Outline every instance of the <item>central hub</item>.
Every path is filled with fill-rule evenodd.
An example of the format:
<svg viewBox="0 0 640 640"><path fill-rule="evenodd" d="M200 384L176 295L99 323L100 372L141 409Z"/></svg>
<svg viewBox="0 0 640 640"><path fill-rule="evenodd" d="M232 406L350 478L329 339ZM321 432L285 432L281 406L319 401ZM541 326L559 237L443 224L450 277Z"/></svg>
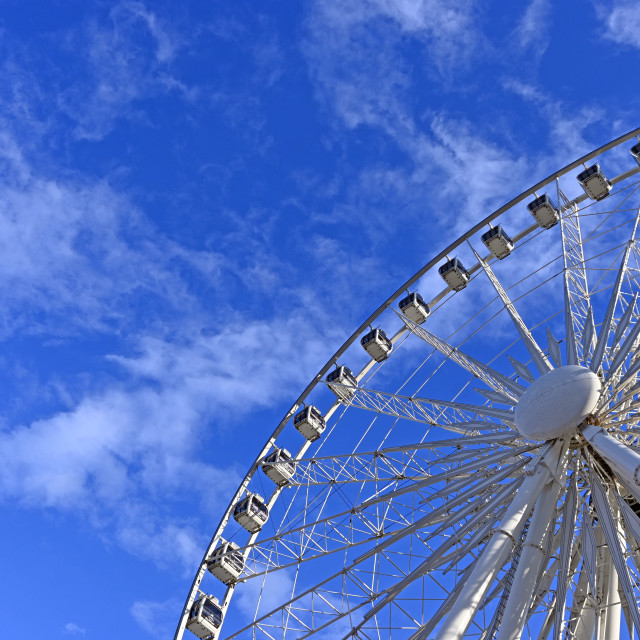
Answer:
<svg viewBox="0 0 640 640"><path fill-rule="evenodd" d="M597 375L589 369L575 365L568 365L549 371L536 380L522 395L515 409L515 418L517 430L526 437L535 440L545 440L571 434L595 408L601 391L601 382Z"/></svg>

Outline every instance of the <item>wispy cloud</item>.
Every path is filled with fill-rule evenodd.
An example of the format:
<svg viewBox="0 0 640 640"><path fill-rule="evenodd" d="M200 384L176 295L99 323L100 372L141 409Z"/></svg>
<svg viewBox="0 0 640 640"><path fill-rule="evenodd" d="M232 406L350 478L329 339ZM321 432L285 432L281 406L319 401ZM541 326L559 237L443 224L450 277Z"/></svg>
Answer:
<svg viewBox="0 0 640 640"><path fill-rule="evenodd" d="M290 388L301 388L327 357L325 335L312 330L300 314L278 321L244 323L237 328L231 327L211 335L201 334L188 341L172 342L151 336L141 339L137 355L110 357L126 374L122 382L109 381L106 391L83 395L70 409L20 427L0 432L0 498L32 506L43 506L81 514L131 552L163 564L187 568L197 563L204 541L193 526L201 514L220 514L223 505L217 497L231 494L240 479L241 470L221 459L209 464L210 450L248 412L274 405L290 397ZM162 507L173 500L184 501L185 490L196 485L216 487L216 491L193 494L194 522L167 518Z"/></svg>
<svg viewBox="0 0 640 640"><path fill-rule="evenodd" d="M621 1L623 2L614 2L612 6L601 10L605 26L605 37L619 44L629 45L633 47L640 48L640 6L635 2Z"/></svg>
<svg viewBox="0 0 640 640"><path fill-rule="evenodd" d="M83 636L86 635L86 629L73 622L70 622L64 625L64 632L71 635L79 635Z"/></svg>
<svg viewBox="0 0 640 640"><path fill-rule="evenodd" d="M529 50L536 58L540 58L544 53L548 47L550 30L549 19L551 7L548 0L531 0L524 13L512 36L518 48Z"/></svg>
<svg viewBox="0 0 640 640"><path fill-rule="evenodd" d="M108 134L118 118L132 119L146 123L147 119L146 113L135 105L138 100L174 91L190 100L194 97L193 90L185 85L172 71L172 63L182 43L177 33L154 12L141 2L124 2L117 3L111 10L106 21L94 20L83 34L80 30L70 36L70 45L78 48L86 54L79 57L87 64L78 68L79 73L71 84L60 94L59 107L77 123L75 133L80 139L99 140ZM153 47L147 46L149 37L153 42Z"/></svg>
<svg viewBox="0 0 640 640"><path fill-rule="evenodd" d="M176 600L170 600L159 602L146 600L135 602L132 606L130 612L132 616L141 629L156 638L169 638L175 627L175 612L180 610L181 603Z"/></svg>
<svg viewBox="0 0 640 640"><path fill-rule="evenodd" d="M52 177L34 168L23 152L22 145L7 132L0 136L0 161L4 167L0 185L0 288L4 302L0 317L0 332L5 334L29 324L32 330L42 329L42 320L34 323L34 317L46 309L48 327L57 321L58 331L65 325L67 333L78 327L97 329L111 327L123 320L122 310L145 290L153 293L174 308L192 306L185 283L174 273L169 261L171 254L178 262L189 263L188 253L160 237L132 203L103 180L89 180L72 172ZM195 255L190 263L200 269ZM157 242L150 240L155 234Z"/></svg>
<svg viewBox="0 0 640 640"><path fill-rule="evenodd" d="M542 86L512 78L502 82L505 89L514 93L533 106L538 113L543 116L546 123L547 140L540 144L541 152L545 146L550 149L544 156L546 162L545 171L560 167L608 139L601 134L599 140L591 140L588 135L589 129L596 123L611 130L605 136L619 134L608 120L609 115L604 108L595 101L590 104L585 104L576 109L571 109L563 100L549 95Z"/></svg>

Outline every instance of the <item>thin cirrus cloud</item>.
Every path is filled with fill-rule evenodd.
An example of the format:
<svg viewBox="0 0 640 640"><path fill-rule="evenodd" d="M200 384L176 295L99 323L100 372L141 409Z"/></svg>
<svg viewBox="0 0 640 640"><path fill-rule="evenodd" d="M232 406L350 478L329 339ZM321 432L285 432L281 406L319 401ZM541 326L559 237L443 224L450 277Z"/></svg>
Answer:
<svg viewBox="0 0 640 640"><path fill-rule="evenodd" d="M158 602L146 600L140 601L136 601L131 608L131 614L141 628L150 635L159 638L168 638L174 629L175 623L175 612L183 604L176 600L171 599L164 601Z"/></svg>
<svg viewBox="0 0 640 640"><path fill-rule="evenodd" d="M102 180L91 180L73 173L55 176L39 171L31 164L19 141L6 132L0 139L0 158L3 162L3 175L0 181L0 285L5 303L0 316L5 333L31 322L33 312L47 311L47 323L65 324L68 329L77 326L94 329L110 327L121 322L123 310L142 289L153 291L173 308L193 306L185 283L173 271L166 256L172 253L170 244L159 238L159 244L147 241L153 229L128 199ZM183 258L189 252L174 251ZM201 266L195 255L192 263ZM145 235L143 244L137 241Z"/></svg>
<svg viewBox="0 0 640 640"><path fill-rule="evenodd" d="M603 14L603 20L605 24L605 37L617 43L634 47L640 48L640 8L636 2L614 2L609 12Z"/></svg>
<svg viewBox="0 0 640 640"><path fill-rule="evenodd" d="M186 584L221 513L264 439L303 388L355 326L406 278L479 218L594 144L593 131L620 133L590 87L581 85L577 105L555 80L537 76L557 43L550 29L536 40L541 24L562 31L561 9L539 0L498 13L498 5L442 0L316 1L286 12L236 3L225 8L190 2L180 6L125 1L46 22L47 38L25 21L3 33L6 55L0 69L3 116L0 148L0 336L5 340L3 392L6 403L0 429L0 501L21 514L57 514L59 522L89 522L94 543L96 600L104 597L101 563L112 562L102 547L143 557L146 571L165 576L154 585L118 585L125 608L122 637L170 635ZM620 3L599 24L605 45L636 46L634 6ZM95 633L88 621L66 611L55 628L68 634ZM436 273L418 284L425 296L443 288ZM285 572L273 592L275 605L291 590ZM256 596L249 586L237 600L249 616ZM490 285L480 277L473 283L478 295L492 299ZM512 328L500 317L491 328L498 337ZM431 324L445 336L451 331L439 313ZM541 57L524 72L517 68L523 57ZM530 257L523 246L519 268L528 270ZM358 365L358 356L349 353L344 364Z"/></svg>
<svg viewBox="0 0 640 640"><path fill-rule="evenodd" d="M59 108L76 122L75 134L78 138L96 141L105 137L112 129L117 119L122 118L136 120L148 125L144 109L138 108L137 101L173 92L188 100L193 100L197 91L181 82L173 71L172 63L183 42L172 29L142 2L120 2L111 9L106 23L93 22L83 34L74 34L72 40L81 40L80 46L88 51L86 66L81 67L77 78L66 86L59 96ZM153 48L149 49L146 41L149 37L153 40Z"/></svg>
<svg viewBox="0 0 640 640"><path fill-rule="evenodd" d="M64 625L64 631L66 634L84 636L86 635L86 629L77 624L73 622L70 622Z"/></svg>

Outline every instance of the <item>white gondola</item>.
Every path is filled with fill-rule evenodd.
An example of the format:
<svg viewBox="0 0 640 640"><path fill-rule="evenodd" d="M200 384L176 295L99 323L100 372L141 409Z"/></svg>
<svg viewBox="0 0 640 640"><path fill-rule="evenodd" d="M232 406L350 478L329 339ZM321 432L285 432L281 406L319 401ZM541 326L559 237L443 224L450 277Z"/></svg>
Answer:
<svg viewBox="0 0 640 640"><path fill-rule="evenodd" d="M481 236L482 241L492 254L495 257L500 260L510 255L511 251L513 250L514 244L511 238L503 229L500 224L497 226L492 228Z"/></svg>
<svg viewBox="0 0 640 640"><path fill-rule="evenodd" d="M221 539L220 544L213 553L208 562L207 567L208 571L227 585L232 584L240 577L244 568L244 558L242 554L238 549L238 545Z"/></svg>
<svg viewBox="0 0 640 640"><path fill-rule="evenodd" d="M413 292L399 302L399 309L405 316L417 324L423 323L430 314L430 308L419 293Z"/></svg>
<svg viewBox="0 0 640 640"><path fill-rule="evenodd" d="M295 415L293 421L294 426L308 441L312 442L318 439L326 428L326 422L323 416L315 406L309 405Z"/></svg>
<svg viewBox="0 0 640 640"><path fill-rule="evenodd" d="M295 472L295 464L292 459L290 452L282 448L276 448L272 453L265 457L262 463L262 468L265 474L274 482L280 486L287 484Z"/></svg>
<svg viewBox="0 0 640 640"><path fill-rule="evenodd" d="M640 165L640 143L635 144L632 148L631 146L630 152L631 154L639 165Z"/></svg>
<svg viewBox="0 0 640 640"><path fill-rule="evenodd" d="M609 195L612 185L610 181L606 177L600 168L599 164L596 163L586 169L577 176L577 180L582 186L586 194L593 200L601 200Z"/></svg>
<svg viewBox="0 0 640 640"><path fill-rule="evenodd" d="M330 389L334 392L339 399L347 401L353 396L354 392L353 390L339 385L348 385L352 387L357 387L357 381L351 370L345 366L337 366L335 370L332 371L326 376L326 380Z"/></svg>
<svg viewBox="0 0 640 640"><path fill-rule="evenodd" d="M382 329L374 329L361 338L361 343L362 345L369 355L377 362L381 362L387 358L393 349L393 345Z"/></svg>
<svg viewBox="0 0 640 640"><path fill-rule="evenodd" d="M470 277L468 272L457 257L452 258L454 259L448 261L438 268L438 272L444 280L453 290L458 291L464 289L469 281Z"/></svg>
<svg viewBox="0 0 640 640"><path fill-rule="evenodd" d="M546 193L527 204L527 208L541 228L548 229L557 224L560 218L560 212L552 200Z"/></svg>
<svg viewBox="0 0 640 640"><path fill-rule="evenodd" d="M202 640L215 638L222 623L223 613L217 598L209 595L203 595L196 600L191 609L190 615L186 625L188 630Z"/></svg>
<svg viewBox="0 0 640 640"><path fill-rule="evenodd" d="M249 532L254 533L260 530L267 521L269 516L269 512L260 494L249 493L237 503L234 509L234 519Z"/></svg>

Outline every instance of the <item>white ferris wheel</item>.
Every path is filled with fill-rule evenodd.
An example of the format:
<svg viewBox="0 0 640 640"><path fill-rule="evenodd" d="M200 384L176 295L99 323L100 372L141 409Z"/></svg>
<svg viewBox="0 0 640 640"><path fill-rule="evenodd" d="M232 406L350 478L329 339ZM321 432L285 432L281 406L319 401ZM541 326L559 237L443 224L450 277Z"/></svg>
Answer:
<svg viewBox="0 0 640 640"><path fill-rule="evenodd" d="M352 335L304 390L264 445L229 504L196 573L175 636L217 639L326 639L415 640L551 638L611 640L640 634L640 222L640 132L639 128L590 153L543 180L462 234L389 297Z"/></svg>

